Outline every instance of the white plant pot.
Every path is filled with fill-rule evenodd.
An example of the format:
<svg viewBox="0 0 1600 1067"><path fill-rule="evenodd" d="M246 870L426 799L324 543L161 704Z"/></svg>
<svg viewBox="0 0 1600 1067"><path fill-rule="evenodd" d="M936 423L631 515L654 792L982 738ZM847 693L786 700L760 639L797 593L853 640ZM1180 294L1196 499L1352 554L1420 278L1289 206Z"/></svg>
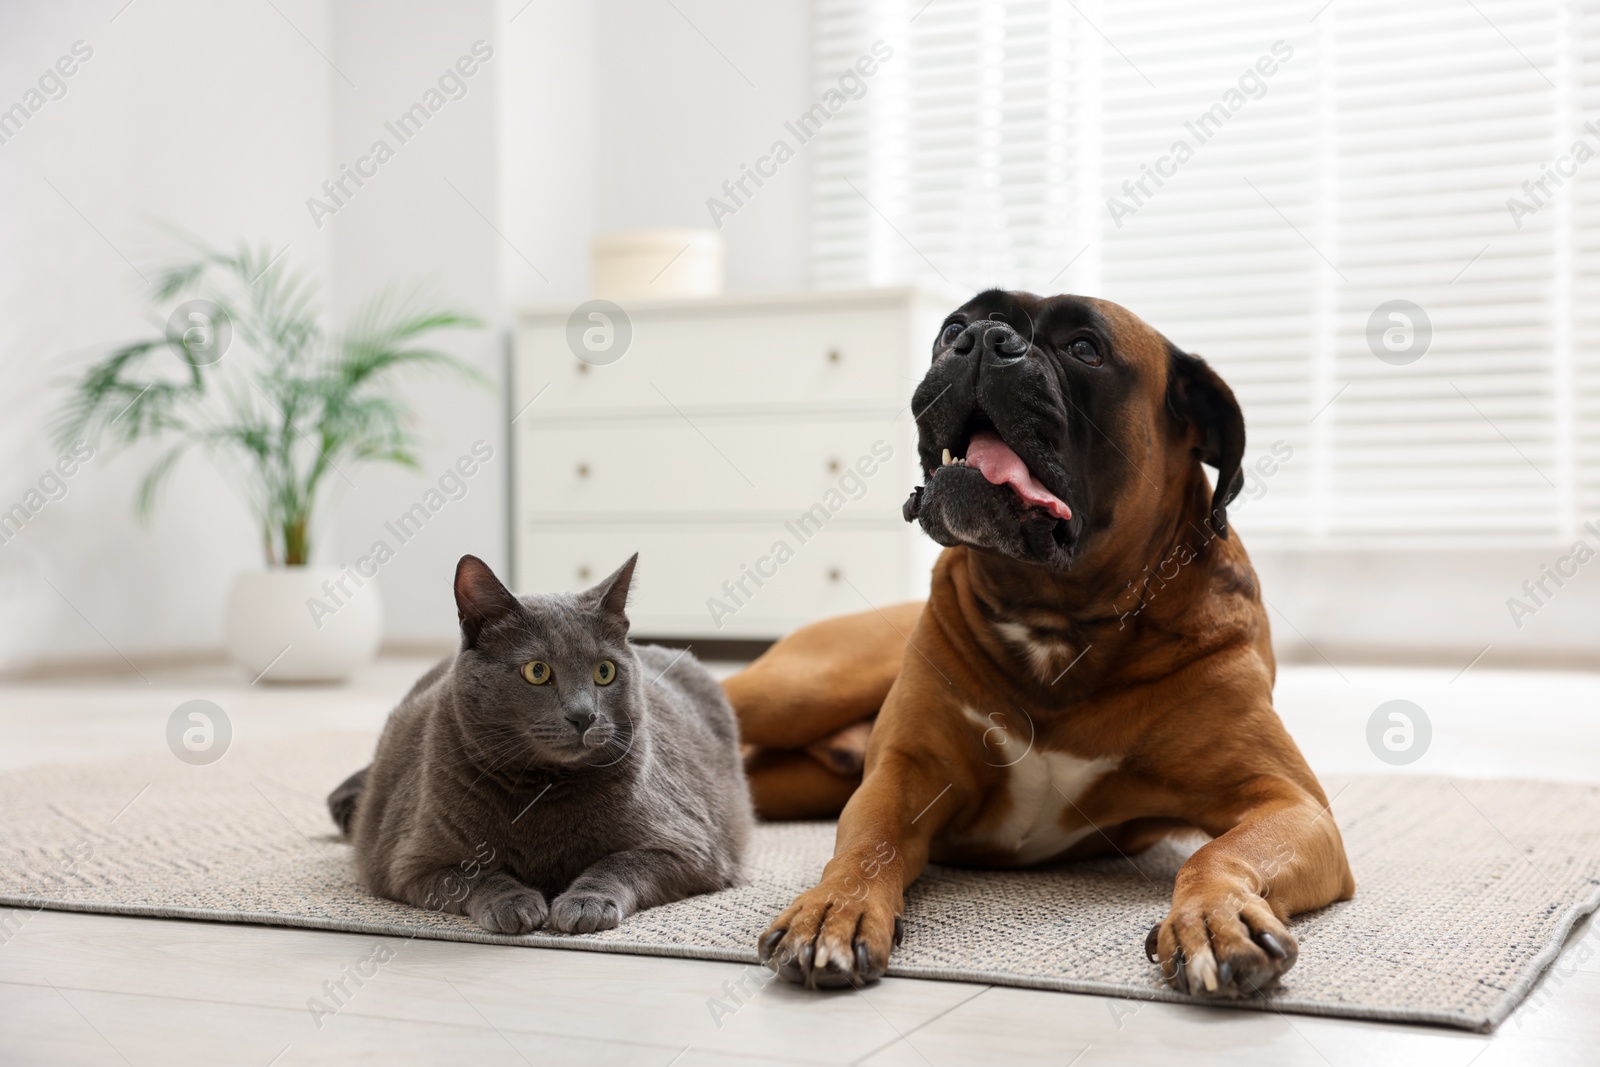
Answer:
<svg viewBox="0 0 1600 1067"><path fill-rule="evenodd" d="M239 574L233 586L226 615L226 645L231 659L254 678L266 682L342 682L374 657L382 638L384 613L376 581L356 578L352 569L288 567Z"/></svg>

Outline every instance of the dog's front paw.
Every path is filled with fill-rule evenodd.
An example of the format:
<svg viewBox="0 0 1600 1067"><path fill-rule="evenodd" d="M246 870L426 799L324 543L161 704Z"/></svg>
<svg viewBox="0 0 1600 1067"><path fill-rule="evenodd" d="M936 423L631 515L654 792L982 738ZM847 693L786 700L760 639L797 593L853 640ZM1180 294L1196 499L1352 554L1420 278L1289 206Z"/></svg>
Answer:
<svg viewBox="0 0 1600 1067"><path fill-rule="evenodd" d="M1160 965L1164 978L1174 989L1200 997L1247 997L1272 989L1297 960L1298 944L1262 897L1252 893L1223 891L1215 893L1176 896L1169 916L1148 933L1145 948L1148 959Z"/></svg>
<svg viewBox="0 0 1600 1067"><path fill-rule="evenodd" d="M570 890L557 898L551 906L550 928L563 933L586 933L614 928L619 925L623 917L623 909L619 901L609 896L591 892Z"/></svg>
<svg viewBox="0 0 1600 1067"><path fill-rule="evenodd" d="M803 894L772 923L758 941L759 959L785 979L814 989L858 985L877 980L885 973L892 948L903 938L903 921L896 913L896 903L884 892L864 892L861 883L833 885L826 881Z"/></svg>
<svg viewBox="0 0 1600 1067"><path fill-rule="evenodd" d="M469 905L468 914L481 927L491 933L513 935L526 934L544 925L550 912L542 893L525 887L487 896L476 896Z"/></svg>

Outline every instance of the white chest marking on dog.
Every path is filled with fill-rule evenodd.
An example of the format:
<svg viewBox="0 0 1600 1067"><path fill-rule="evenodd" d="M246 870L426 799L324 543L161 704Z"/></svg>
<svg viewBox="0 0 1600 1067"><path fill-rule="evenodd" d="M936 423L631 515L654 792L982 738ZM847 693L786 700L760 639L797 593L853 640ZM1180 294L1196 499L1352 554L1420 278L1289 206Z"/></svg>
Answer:
<svg viewBox="0 0 1600 1067"><path fill-rule="evenodd" d="M1026 656L1035 673L1042 679L1050 676L1058 660L1064 662L1071 657L1072 648L1063 642L1055 641L1043 641L1037 638L1033 630L1025 624L1009 621L998 621L994 626L1000 635Z"/></svg>
<svg viewBox="0 0 1600 1067"><path fill-rule="evenodd" d="M978 843L1013 854L1021 864L1031 864L1056 856L1096 831L1074 806L1103 775L1117 766L1118 760L1106 758L1086 760L1067 753L1043 751L1029 746L1025 755L1016 756L1021 747L1003 757L1016 760L1006 767L1009 807L1003 821L987 830ZM974 725L991 733L997 729L995 722L969 707L963 711ZM1082 824L1073 829L1065 829L1063 823ZM987 751L1004 751L989 745ZM1020 746L1028 739L1015 739Z"/></svg>

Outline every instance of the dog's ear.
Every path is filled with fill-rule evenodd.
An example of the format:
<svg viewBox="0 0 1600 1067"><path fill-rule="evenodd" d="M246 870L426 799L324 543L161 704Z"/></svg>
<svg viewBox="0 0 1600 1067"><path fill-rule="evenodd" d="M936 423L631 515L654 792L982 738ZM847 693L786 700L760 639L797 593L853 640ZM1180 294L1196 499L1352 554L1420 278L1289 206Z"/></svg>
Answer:
<svg viewBox="0 0 1600 1067"><path fill-rule="evenodd" d="M1211 527L1225 539L1228 533L1226 508L1243 486L1242 462L1245 449L1245 429L1242 411L1231 389L1202 358L1171 347L1167 403L1172 414L1190 430L1198 458L1218 471L1210 511Z"/></svg>
<svg viewBox="0 0 1600 1067"><path fill-rule="evenodd" d="M520 606L516 598L499 580L482 560L472 555L464 555L457 564L454 589L464 647L475 647L484 628L491 623L517 610Z"/></svg>

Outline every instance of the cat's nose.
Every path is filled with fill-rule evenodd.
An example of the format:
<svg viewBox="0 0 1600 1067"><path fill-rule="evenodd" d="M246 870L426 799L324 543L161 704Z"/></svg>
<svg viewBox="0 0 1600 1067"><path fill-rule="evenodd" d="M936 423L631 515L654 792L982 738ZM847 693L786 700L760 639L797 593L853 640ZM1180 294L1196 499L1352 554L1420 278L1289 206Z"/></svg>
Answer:
<svg viewBox="0 0 1600 1067"><path fill-rule="evenodd" d="M597 718L597 711L587 708L566 710L565 717L581 737L595 722Z"/></svg>

